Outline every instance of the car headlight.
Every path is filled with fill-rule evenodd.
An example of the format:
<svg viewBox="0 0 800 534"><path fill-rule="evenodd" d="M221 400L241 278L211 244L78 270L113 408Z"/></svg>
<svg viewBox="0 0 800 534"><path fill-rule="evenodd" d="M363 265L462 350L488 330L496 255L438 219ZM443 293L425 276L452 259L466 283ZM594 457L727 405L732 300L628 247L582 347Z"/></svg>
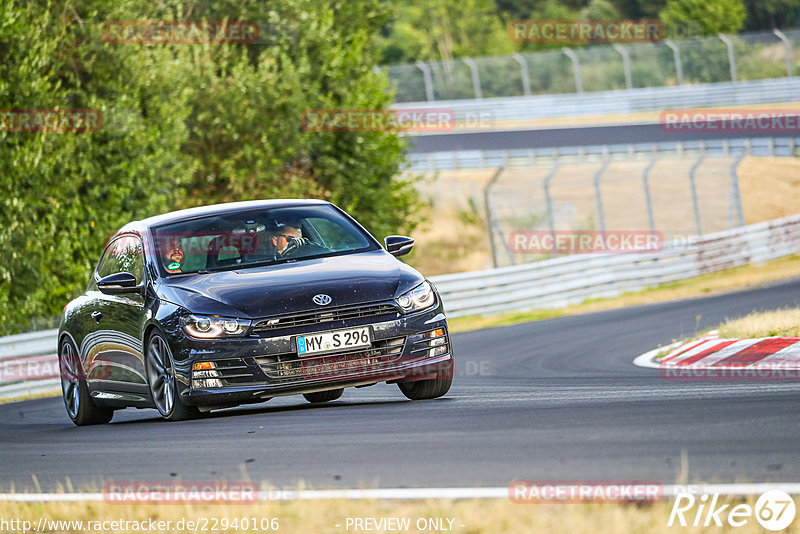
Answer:
<svg viewBox="0 0 800 534"><path fill-rule="evenodd" d="M396 301L403 311L407 312L423 310L434 305L435 301L435 295L430 283L426 281L411 290L396 298Z"/></svg>
<svg viewBox="0 0 800 534"><path fill-rule="evenodd" d="M185 332L191 337L204 339L215 338L240 336L245 334L251 323L249 320L211 316L191 315L183 318L183 327Z"/></svg>

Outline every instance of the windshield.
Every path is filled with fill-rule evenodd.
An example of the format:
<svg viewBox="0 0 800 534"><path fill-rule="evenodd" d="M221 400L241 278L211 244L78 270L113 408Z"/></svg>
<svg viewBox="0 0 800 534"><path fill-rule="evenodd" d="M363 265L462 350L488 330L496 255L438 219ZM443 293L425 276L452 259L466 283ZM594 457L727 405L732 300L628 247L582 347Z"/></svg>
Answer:
<svg viewBox="0 0 800 534"><path fill-rule="evenodd" d="M237 211L187 220L154 228L152 232L157 256L163 274L170 275L245 268L378 249L378 245L361 229L330 205L313 205Z"/></svg>

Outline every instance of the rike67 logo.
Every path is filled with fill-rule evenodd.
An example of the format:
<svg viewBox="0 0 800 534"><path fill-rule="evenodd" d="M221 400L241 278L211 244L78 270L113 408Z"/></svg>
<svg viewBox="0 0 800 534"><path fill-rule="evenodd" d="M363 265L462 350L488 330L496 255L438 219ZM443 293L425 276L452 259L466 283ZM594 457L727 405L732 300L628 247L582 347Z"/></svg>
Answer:
<svg viewBox="0 0 800 534"><path fill-rule="evenodd" d="M688 493L681 493L677 495L666 526L679 525L685 527L690 525L696 527L722 526L739 527L746 525L754 518L764 528L771 531L779 531L785 529L793 522L796 512L796 507L793 499L786 492L779 490L770 490L759 496L754 506L744 503L733 505L719 503L719 494L705 494L698 496Z"/></svg>

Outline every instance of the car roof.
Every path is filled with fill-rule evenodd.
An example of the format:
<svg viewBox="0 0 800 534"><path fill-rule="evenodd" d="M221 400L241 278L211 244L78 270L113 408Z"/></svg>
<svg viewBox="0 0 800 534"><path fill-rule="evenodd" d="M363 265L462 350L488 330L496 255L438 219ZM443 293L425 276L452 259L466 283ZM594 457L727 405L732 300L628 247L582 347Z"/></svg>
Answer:
<svg viewBox="0 0 800 534"><path fill-rule="evenodd" d="M140 233L151 227L185 220L198 217L227 213L249 209L283 207L306 205L330 205L328 201L313 199L274 199L272 200L259 200L235 202L196 207L167 213L151 217L138 221L134 221L123 226L117 233L124 233L129 232Z"/></svg>

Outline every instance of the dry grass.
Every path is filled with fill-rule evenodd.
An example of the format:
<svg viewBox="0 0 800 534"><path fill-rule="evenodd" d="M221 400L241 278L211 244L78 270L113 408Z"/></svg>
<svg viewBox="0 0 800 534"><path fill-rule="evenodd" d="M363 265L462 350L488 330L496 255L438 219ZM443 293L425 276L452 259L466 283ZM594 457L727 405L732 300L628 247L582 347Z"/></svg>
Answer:
<svg viewBox="0 0 800 534"><path fill-rule="evenodd" d="M800 158L755 158L749 157L742 161L739 174L740 180L740 187L746 224L750 224L794 214L798 212L797 200L800 196Z"/></svg>
<svg viewBox="0 0 800 534"><path fill-rule="evenodd" d="M791 308L764 312L754 312L744 317L727 321L718 327L720 336L726 338L756 338L777 336L792 337L800 337L800 308Z"/></svg>
<svg viewBox="0 0 800 534"><path fill-rule="evenodd" d="M410 255L403 259L429 276L454 272L466 272L489 268L488 240L483 220L474 209L468 207L464 209L449 206L435 211L429 207L424 211L428 222L413 234L416 244Z"/></svg>
<svg viewBox="0 0 800 534"><path fill-rule="evenodd" d="M701 527L667 526L673 501L667 500L650 505L616 504L514 504L505 499L492 500L431 501L315 501L276 503L262 503L255 505L195 505L191 506L117 505L102 503L50 503L44 504L0 503L0 515L4 520L19 519L31 521L36 524L41 516L51 520L119 520L140 521L149 519L178 521L211 518L233 520L237 518L278 518L279 527L276 532L323 534L355 531L352 525L347 529L346 518L410 518L412 527L405 532L420 532L414 525L419 518L453 518L453 532L466 534L542 532L588 534L600 531L610 533L673 533L677 531L695 533L708 530ZM750 533L765 532L753 518L749 518L746 526L734 528L709 527L724 532ZM58 532L71 532L112 534L123 530L66 530ZM747 502L753 507L755 499L738 500L722 497L721 503ZM785 532L800 532L800 523L796 519ZM219 532L237 532L231 528L223 530ZM254 530L247 532L271 532L267 530ZM727 517L724 512L719 518L724 521ZM174 529L168 532L182 532Z"/></svg>

